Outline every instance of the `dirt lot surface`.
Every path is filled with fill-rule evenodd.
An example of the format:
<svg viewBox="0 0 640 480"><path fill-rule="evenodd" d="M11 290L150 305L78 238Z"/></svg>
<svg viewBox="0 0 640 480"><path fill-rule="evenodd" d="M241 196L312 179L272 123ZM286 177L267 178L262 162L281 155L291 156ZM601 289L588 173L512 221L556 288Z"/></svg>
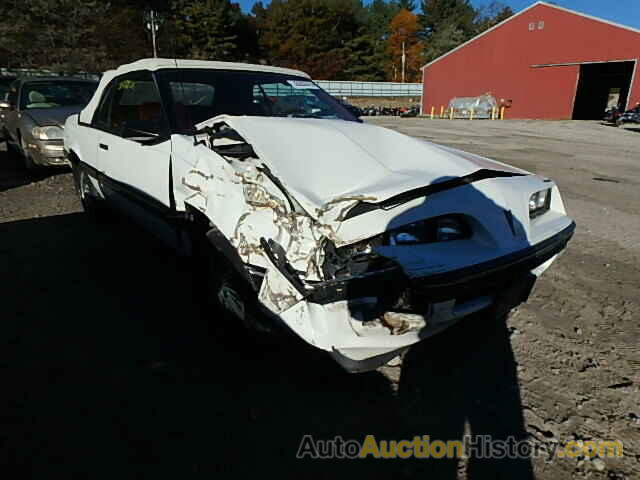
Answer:
<svg viewBox="0 0 640 480"><path fill-rule="evenodd" d="M313 478L528 479L640 479L640 245L640 134L590 123L514 121L482 122L376 118L370 121L413 135L501 160L554 179L560 185L568 212L579 226L567 251L540 280L531 299L504 323L480 314L410 350L403 366L360 375L345 375L332 361L291 339L272 340L247 336L220 313L201 304L188 266L132 226L113 217L104 223L91 222L80 210L68 171L59 171L34 179L25 174L16 158L0 150L0 297L2 308L0 363L2 383L0 464L39 478L76 475L91 478L250 478ZM361 441L370 433L381 439L412 439L416 434L442 440L458 440L466 433L501 439L524 439L547 450L570 441L621 440L625 453L620 459L535 457L507 460L462 459L316 460L294 458L303 435Z"/></svg>

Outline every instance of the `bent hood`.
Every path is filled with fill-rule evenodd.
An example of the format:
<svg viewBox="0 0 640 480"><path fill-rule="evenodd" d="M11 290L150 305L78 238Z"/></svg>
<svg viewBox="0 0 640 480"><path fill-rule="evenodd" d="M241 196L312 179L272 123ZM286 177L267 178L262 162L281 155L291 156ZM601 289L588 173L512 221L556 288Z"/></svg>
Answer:
<svg viewBox="0 0 640 480"><path fill-rule="evenodd" d="M371 202L378 202L411 189L470 174L480 169L489 169L521 173L528 173L510 166L468 153L444 147L408 136L383 127L340 120L260 117L239 117L223 116L203 123L208 124L223 120L238 131L253 148L259 158L269 166L271 170L294 196L310 213L339 199L350 198L361 198Z"/></svg>
<svg viewBox="0 0 640 480"><path fill-rule="evenodd" d="M84 107L80 106L69 106L71 107L49 108L38 108L25 110L25 113L29 116L36 122L38 126L57 126L64 127L64 123L68 117L79 112Z"/></svg>

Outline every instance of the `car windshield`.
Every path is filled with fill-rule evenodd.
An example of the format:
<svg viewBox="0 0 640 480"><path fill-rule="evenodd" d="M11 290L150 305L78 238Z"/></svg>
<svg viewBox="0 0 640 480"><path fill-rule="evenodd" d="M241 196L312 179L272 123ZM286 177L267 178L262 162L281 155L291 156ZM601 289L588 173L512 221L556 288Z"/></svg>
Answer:
<svg viewBox="0 0 640 480"><path fill-rule="evenodd" d="M173 69L160 71L157 75L163 96L168 101L172 126L177 132L188 133L199 123L221 114L245 116L286 117L359 121L335 99L307 78L290 75L259 72L235 71L204 69Z"/></svg>
<svg viewBox="0 0 640 480"><path fill-rule="evenodd" d="M57 81L40 81L38 82L28 82L23 85L21 93L20 104L20 109L49 108L56 108L68 106L83 106L88 103L97 87L97 83L89 82Z"/></svg>

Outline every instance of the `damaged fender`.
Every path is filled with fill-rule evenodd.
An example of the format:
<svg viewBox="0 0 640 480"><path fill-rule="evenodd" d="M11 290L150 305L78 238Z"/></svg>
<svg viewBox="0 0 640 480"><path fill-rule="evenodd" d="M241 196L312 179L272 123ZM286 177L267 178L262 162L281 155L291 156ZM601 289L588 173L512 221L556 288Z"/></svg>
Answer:
<svg viewBox="0 0 640 480"><path fill-rule="evenodd" d="M560 238L553 250L516 269L504 264L489 280L463 285L464 294L459 298L455 287L422 285L423 279L524 251L526 246L568 229L573 224L566 216L556 186L523 171L479 157L435 146L369 125L319 120L236 117L221 115L199 125L195 137L175 136L174 151L181 160L174 168L175 195L178 206L191 206L204 214L237 253L235 263L252 272L259 304L276 315L306 342L327 351L349 371L361 371L377 367L415 343L438 332L466 316L490 306L506 281L533 270L537 276L549 265L571 236ZM399 246L386 243L386 231L429 218L445 217L454 214L467 220L475 235L457 241ZM532 192L542 188L550 188L554 209L534 222L529 221L527 201ZM317 170L335 168L348 157L345 175L358 180L344 183L343 175L331 182L331 173ZM381 136L398 144L398 152L389 152L387 146L374 149ZM403 153L409 165L394 166L391 154ZM455 177L439 177L440 169L457 173ZM330 147L320 149L308 148L319 140ZM287 140L272 132L288 132L293 136ZM517 223L505 221L513 216Z"/></svg>

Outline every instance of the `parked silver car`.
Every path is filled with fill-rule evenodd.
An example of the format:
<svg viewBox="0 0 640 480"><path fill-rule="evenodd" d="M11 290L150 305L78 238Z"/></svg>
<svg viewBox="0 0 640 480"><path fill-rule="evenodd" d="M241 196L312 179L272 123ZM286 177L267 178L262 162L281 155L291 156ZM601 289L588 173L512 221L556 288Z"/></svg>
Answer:
<svg viewBox="0 0 640 480"><path fill-rule="evenodd" d="M26 168L34 171L40 167L68 164L63 147L63 133L64 123L67 117L78 112L88 103L97 87L97 81L58 77L19 78L10 85L8 93L0 104L0 115L3 119L0 139L5 139L11 147L22 155Z"/></svg>

